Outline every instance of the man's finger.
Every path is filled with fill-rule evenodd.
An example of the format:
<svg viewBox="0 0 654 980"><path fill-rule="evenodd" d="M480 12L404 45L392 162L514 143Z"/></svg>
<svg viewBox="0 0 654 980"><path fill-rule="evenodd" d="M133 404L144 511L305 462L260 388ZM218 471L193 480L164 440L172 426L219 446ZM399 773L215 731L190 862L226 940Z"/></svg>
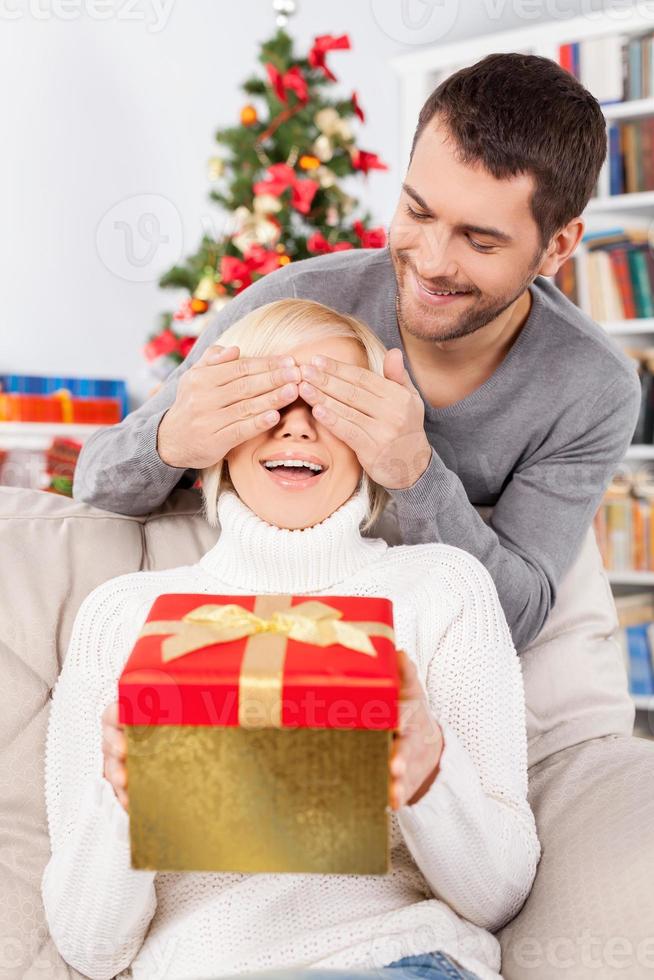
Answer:
<svg viewBox="0 0 654 980"><path fill-rule="evenodd" d="M211 344L205 349L194 366L216 363L222 363L239 356L239 348L235 345L225 346L218 344Z"/></svg>
<svg viewBox="0 0 654 980"><path fill-rule="evenodd" d="M263 413L255 415L246 419L240 419L219 429L215 434L220 437L221 444L229 447L217 458L223 458L230 450L275 425L279 420L279 413L275 408Z"/></svg>
<svg viewBox="0 0 654 980"><path fill-rule="evenodd" d="M388 410L389 404L393 406L388 397L382 398L354 383L315 369L315 375L305 367L301 367L302 374L305 379L300 389L301 394L306 395L310 405L320 401L320 393L325 394L371 418L381 419Z"/></svg>
<svg viewBox="0 0 654 980"><path fill-rule="evenodd" d="M359 365L355 365L337 360L323 355L314 355L311 360L311 365L316 368L319 372L334 376L350 383L382 398L388 398L388 381L372 371Z"/></svg>
<svg viewBox="0 0 654 980"><path fill-rule="evenodd" d="M405 367L402 353L399 348L393 348L385 353L383 369L385 378L401 385L412 391L416 391L415 387L408 372Z"/></svg>

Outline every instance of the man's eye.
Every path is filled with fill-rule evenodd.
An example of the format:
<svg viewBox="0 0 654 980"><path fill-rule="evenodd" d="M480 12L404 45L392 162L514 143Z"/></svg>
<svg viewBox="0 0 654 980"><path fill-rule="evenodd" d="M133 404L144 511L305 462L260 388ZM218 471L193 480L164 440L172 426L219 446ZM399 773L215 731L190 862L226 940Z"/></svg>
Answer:
<svg viewBox="0 0 654 980"><path fill-rule="evenodd" d="M495 247L492 245L483 245L478 243L471 239L469 239L470 244L478 251L486 252L490 251Z"/></svg>
<svg viewBox="0 0 654 980"><path fill-rule="evenodd" d="M415 219L418 220L428 220L430 216L422 213L417 212L408 205L405 205L405 212Z"/></svg>

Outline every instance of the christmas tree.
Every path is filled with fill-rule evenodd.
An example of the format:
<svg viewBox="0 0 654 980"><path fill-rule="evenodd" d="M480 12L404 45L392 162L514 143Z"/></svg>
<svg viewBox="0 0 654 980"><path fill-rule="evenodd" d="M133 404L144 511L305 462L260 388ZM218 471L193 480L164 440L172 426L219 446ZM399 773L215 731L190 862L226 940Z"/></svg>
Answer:
<svg viewBox="0 0 654 980"><path fill-rule="evenodd" d="M349 98L330 98L330 92L338 80L327 62L332 51L350 49L349 36L318 35L305 58L296 56L290 35L280 26L273 38L261 45L259 60L264 70L246 80L241 87L249 101L241 108L239 125L217 131L215 138L222 151L210 159L211 199L231 216L230 230L219 238L205 234L197 251L182 264L174 267L160 279L159 286L185 289L189 293L175 313L163 313L159 330L143 349L158 377L163 378L184 359L207 322L225 304L254 281L288 263L324 253L361 247L385 247L386 237L383 227L370 228L370 213L354 218L358 201L344 192L338 182L349 175L389 169L376 155L357 146L349 120L356 116L362 123L366 119L354 91ZM286 0L288 11L294 6Z"/></svg>

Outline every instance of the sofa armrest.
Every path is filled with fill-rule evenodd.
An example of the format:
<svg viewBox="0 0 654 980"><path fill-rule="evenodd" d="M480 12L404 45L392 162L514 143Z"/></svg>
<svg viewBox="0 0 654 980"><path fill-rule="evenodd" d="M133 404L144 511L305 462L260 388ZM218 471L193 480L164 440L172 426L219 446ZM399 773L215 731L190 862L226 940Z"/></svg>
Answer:
<svg viewBox="0 0 654 980"><path fill-rule="evenodd" d="M648 980L654 973L654 886L654 742L625 735L609 735L577 744L550 756L529 770L529 798L536 820L543 853L532 890L521 912L497 934L502 948L502 975L505 980L612 980L619 975L634 980Z"/></svg>

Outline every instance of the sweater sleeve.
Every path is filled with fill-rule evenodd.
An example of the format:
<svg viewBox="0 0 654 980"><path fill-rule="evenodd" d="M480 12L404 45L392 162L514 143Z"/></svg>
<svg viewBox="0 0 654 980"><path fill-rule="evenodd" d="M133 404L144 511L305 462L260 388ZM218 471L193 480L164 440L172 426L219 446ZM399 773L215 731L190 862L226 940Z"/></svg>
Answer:
<svg viewBox="0 0 654 980"><path fill-rule="evenodd" d="M439 771L425 794L413 805L404 804L396 813L408 847L436 897L447 903L458 915L494 933L518 913L530 892L541 853L533 814L528 803L527 744L524 696L520 663L490 575L477 560L456 548L448 548L445 557L449 573L437 583L459 604L458 612L444 629L430 658L428 650L425 687L432 712L445 737Z"/></svg>
<svg viewBox="0 0 654 980"><path fill-rule="evenodd" d="M417 482L408 488L390 491L396 506L402 540L406 544L437 542L459 546L477 557L491 573L517 648L520 652L539 634L556 599L558 584L577 555L598 506L631 441L638 415L642 391L635 367L622 372L596 402L575 404L557 431L516 467L493 509L490 524L486 524L474 508L459 477L445 465L433 448L430 464Z"/></svg>
<svg viewBox="0 0 654 980"><path fill-rule="evenodd" d="M161 458L157 450L158 429L164 415L174 402L179 381L183 374L198 361L206 348L218 341L227 328L253 309L276 299L294 297L294 284L285 267L265 276L234 297L203 330L186 358L171 374L155 394L118 424L96 431L85 441L75 468L73 490L74 498L105 510L128 515L144 515L162 504L178 484L193 486L198 472L168 465Z"/></svg>
<svg viewBox="0 0 654 980"><path fill-rule="evenodd" d="M117 699L117 679L140 626L126 613L131 604L124 591L116 595L112 579L86 597L77 613L65 662L53 692L46 739L45 788L51 855L40 884L47 922L54 942L64 959L79 971L96 979L110 978L129 965L142 944L156 906L154 881L156 872L130 868L129 819L103 772L101 714L108 703Z"/></svg>

